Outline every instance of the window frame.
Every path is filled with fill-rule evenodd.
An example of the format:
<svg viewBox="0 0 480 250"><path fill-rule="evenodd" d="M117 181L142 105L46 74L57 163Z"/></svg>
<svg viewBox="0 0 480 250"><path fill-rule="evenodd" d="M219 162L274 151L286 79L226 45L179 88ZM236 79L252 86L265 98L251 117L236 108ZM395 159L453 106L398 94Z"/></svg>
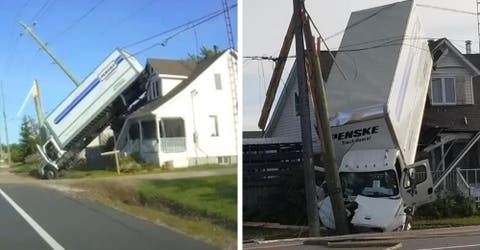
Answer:
<svg viewBox="0 0 480 250"><path fill-rule="evenodd" d="M215 73L214 75L215 89L219 91L221 91L223 89L222 78L220 73Z"/></svg>
<svg viewBox="0 0 480 250"><path fill-rule="evenodd" d="M209 115L209 122L211 123L210 126L215 126L210 128L211 129L213 129L210 134L211 137L219 137L219 131L218 120L218 116L216 115ZM212 123L213 121L213 124Z"/></svg>
<svg viewBox="0 0 480 250"><path fill-rule="evenodd" d="M457 105L456 90L456 77L452 76L439 76L435 77L432 77L430 83L431 103L433 105L439 105L437 106L444 105ZM454 101L452 102L447 102L446 99L446 88L445 79L452 79L453 81L453 86L454 94L453 92ZM440 79L442 95L442 101L440 102L436 102L433 95L434 91L434 87L433 83L434 79Z"/></svg>

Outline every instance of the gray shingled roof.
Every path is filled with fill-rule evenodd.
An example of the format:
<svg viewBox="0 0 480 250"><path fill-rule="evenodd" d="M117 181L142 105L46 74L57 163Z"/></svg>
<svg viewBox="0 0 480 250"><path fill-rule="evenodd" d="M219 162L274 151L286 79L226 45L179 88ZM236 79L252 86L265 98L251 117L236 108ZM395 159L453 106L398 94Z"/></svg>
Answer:
<svg viewBox="0 0 480 250"><path fill-rule="evenodd" d="M155 71L156 73L161 74L188 76L192 73L196 66L196 62L191 60L176 60L160 59L156 59L150 58L148 59L147 60L147 64L151 66Z"/></svg>

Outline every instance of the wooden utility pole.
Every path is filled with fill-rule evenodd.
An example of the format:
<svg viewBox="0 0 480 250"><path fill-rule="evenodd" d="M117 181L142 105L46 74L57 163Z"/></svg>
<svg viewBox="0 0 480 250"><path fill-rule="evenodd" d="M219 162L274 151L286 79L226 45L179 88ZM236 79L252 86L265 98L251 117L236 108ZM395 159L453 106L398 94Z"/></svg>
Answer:
<svg viewBox="0 0 480 250"><path fill-rule="evenodd" d="M47 136L46 131L44 124L45 117L44 119L44 114L41 102L40 91L39 85L37 80L35 78L32 94L32 96L34 100L37 117L40 133L41 143L43 144L46 140Z"/></svg>
<svg viewBox="0 0 480 250"><path fill-rule="evenodd" d="M345 208L336 159L334 146L332 138L328 115L328 105L321 70L319 57L317 54L315 47L315 40L312 34L309 22L305 13L303 11L302 16L305 26L305 36L306 44L312 77L310 84L317 121L317 132L320 140L323 140L322 146L324 147L326 162L325 168L326 170L326 180L335 220L336 230L337 234L347 234L349 231Z"/></svg>
<svg viewBox="0 0 480 250"><path fill-rule="evenodd" d="M275 96L282 74L292 43L294 35L295 15L292 15L292 17L286 34L280 51L278 60L276 61L274 70L268 87L266 96L258 124L259 128L263 130L265 129L266 125Z"/></svg>
<svg viewBox="0 0 480 250"><path fill-rule="evenodd" d="M79 86L81 82L77 80L74 76L65 66L53 53L47 46L33 31L29 26L24 23L25 22L19 21L20 24L39 45L52 59L67 75L72 81L76 86Z"/></svg>
<svg viewBox="0 0 480 250"><path fill-rule="evenodd" d="M304 48L303 31L302 12L304 0L293 0L294 6L295 28L296 56L296 69L298 86L299 100L299 107L303 152L303 161L306 202L306 207L310 236L320 236L320 230L319 217L317 207L316 189L313 166L313 158L311 126L308 92L306 79L305 60Z"/></svg>
<svg viewBox="0 0 480 250"><path fill-rule="evenodd" d="M7 156L8 164L11 164L11 156L9 140L8 126L7 123L8 123L6 114L5 99L3 87L3 82L1 82L0 85L2 97L3 109L3 113L5 132L6 141L7 151Z"/></svg>

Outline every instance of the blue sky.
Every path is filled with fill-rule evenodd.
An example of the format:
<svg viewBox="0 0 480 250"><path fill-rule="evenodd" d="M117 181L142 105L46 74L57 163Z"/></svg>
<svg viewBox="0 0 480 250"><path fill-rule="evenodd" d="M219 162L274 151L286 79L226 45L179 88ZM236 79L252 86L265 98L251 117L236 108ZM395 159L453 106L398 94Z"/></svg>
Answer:
<svg viewBox="0 0 480 250"><path fill-rule="evenodd" d="M47 43L49 47L74 75L77 79L82 80L105 58L117 47L122 47L145 38L222 9L222 2L218 0L179 0L175 1L157 0L93 0L77 1L39 0L0 0L0 78L4 86L10 142L17 142L19 137L19 129L22 117L15 116L35 78L40 84L43 107L47 115L73 90L75 85L57 65L43 52L32 38L24 32L18 21L22 20L34 29L37 34ZM156 46L135 56L144 65L147 58L185 59L189 54L195 53L203 46L211 47L216 44L223 49L228 47L228 43L224 16L221 15L177 36L168 41L165 46ZM134 53L166 40L173 32L125 49ZM235 44L237 45L237 7L230 11ZM30 100L23 113L36 118L33 102ZM2 143L6 142L2 117L0 126ZM236 4L236 0L228 0L228 5Z"/></svg>

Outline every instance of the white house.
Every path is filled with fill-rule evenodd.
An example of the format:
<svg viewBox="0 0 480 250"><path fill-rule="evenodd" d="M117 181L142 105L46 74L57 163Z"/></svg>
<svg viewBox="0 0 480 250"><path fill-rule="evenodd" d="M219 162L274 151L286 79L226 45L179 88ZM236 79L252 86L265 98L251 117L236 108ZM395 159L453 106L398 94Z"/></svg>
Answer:
<svg viewBox="0 0 480 250"><path fill-rule="evenodd" d="M126 120L118 137L116 148L124 154L138 153L146 162L156 163L160 166L181 167L210 163L228 164L237 162L237 53L231 49L220 54L199 62L180 60L166 60L148 59L145 69L150 74L147 86L147 103L129 116Z"/></svg>

